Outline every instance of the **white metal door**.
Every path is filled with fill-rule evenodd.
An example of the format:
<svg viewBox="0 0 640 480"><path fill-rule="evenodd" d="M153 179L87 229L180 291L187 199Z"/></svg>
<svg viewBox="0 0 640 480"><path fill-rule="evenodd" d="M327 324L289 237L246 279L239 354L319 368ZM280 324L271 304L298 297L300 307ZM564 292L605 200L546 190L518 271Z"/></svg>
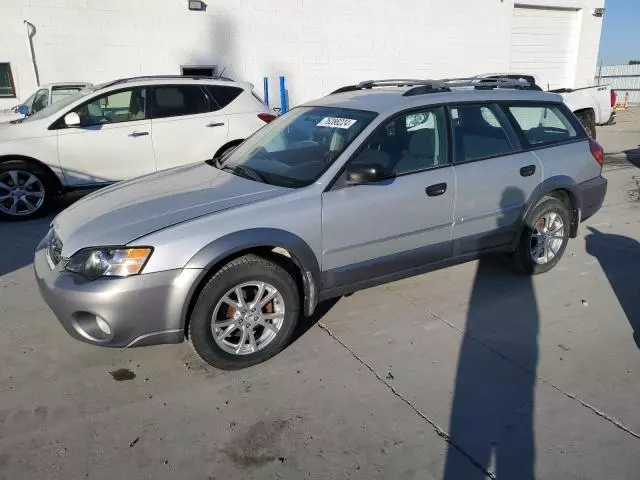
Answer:
<svg viewBox="0 0 640 480"><path fill-rule="evenodd" d="M128 122L64 129L58 130L58 149L60 161L65 177L69 185L79 185L110 182L125 180L154 172L156 168L151 140L151 119Z"/></svg>
<svg viewBox="0 0 640 480"><path fill-rule="evenodd" d="M574 87L578 48L578 10L570 9L554 9L542 7L520 6L515 6L514 11L511 38L510 61L510 71L518 73L531 73L537 76L542 89L569 88Z"/></svg>
<svg viewBox="0 0 640 480"><path fill-rule="evenodd" d="M154 88L151 96L153 133L152 138L155 157L158 171L176 166L207 160L212 158L220 147L227 143L228 131L228 122L227 115L213 111L208 97L199 85L159 85Z"/></svg>

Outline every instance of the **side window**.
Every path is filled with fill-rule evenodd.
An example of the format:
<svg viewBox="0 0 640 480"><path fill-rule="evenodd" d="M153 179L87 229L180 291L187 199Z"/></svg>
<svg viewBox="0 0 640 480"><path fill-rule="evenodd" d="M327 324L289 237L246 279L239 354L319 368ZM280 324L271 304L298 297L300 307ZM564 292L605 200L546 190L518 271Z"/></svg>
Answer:
<svg viewBox="0 0 640 480"><path fill-rule="evenodd" d="M153 91L153 117L158 118L191 115L209 112L210 108L209 100L202 89L197 85L182 85L180 86L168 85L166 86L156 86Z"/></svg>
<svg viewBox="0 0 640 480"><path fill-rule="evenodd" d="M400 115L384 123L376 129L366 141L356 157L351 160L352 165L367 165L374 164L381 167L386 175L390 177L445 165L447 161L446 151L445 124L444 108L434 108Z"/></svg>
<svg viewBox="0 0 640 480"><path fill-rule="evenodd" d="M48 89L41 89L36 92L34 99L32 107L30 113L31 114L35 113L45 108L49 103L49 93Z"/></svg>
<svg viewBox="0 0 640 480"><path fill-rule="evenodd" d="M530 145L534 145L548 144L566 141L577 138L578 134L571 124L558 108L554 106L533 106L510 106L509 110Z"/></svg>
<svg viewBox="0 0 640 480"><path fill-rule="evenodd" d="M205 87L211 96L217 104L218 109L223 109L239 96L243 91L241 88L228 86L214 85L206 85Z"/></svg>
<svg viewBox="0 0 640 480"><path fill-rule="evenodd" d="M501 113L497 106L493 105L468 105L452 107L450 111L452 124L454 161L460 163L487 157L510 154L515 150L505 129L506 121L502 118Z"/></svg>
<svg viewBox="0 0 640 480"><path fill-rule="evenodd" d="M134 88L111 93L98 97L76 109L76 113L80 116L81 126L89 126L140 120L147 118L146 109L146 88Z"/></svg>

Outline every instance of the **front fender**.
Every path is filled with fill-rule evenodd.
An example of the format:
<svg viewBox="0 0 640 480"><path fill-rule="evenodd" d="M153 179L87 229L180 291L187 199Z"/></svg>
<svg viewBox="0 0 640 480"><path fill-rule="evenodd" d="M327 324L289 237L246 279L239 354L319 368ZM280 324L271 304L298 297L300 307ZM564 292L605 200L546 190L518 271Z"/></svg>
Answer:
<svg viewBox="0 0 640 480"><path fill-rule="evenodd" d="M271 228L256 228L235 232L221 237L213 241L198 251L185 265L184 269L198 269L203 271L203 276L223 260L239 252L253 248L264 247L280 247L288 251L292 259L302 273L304 288L304 297L305 315L311 315L317 303L318 295L318 288L321 279L319 263L313 251L305 241L298 236L284 230Z"/></svg>

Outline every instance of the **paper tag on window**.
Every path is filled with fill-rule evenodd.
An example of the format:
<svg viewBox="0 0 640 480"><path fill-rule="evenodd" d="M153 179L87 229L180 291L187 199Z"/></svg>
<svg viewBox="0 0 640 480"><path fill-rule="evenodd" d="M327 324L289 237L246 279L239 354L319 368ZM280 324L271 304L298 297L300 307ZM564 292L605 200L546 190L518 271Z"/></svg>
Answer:
<svg viewBox="0 0 640 480"><path fill-rule="evenodd" d="M344 118L329 117L325 117L315 126L322 127L328 127L335 128L348 129L357 122L357 120Z"/></svg>

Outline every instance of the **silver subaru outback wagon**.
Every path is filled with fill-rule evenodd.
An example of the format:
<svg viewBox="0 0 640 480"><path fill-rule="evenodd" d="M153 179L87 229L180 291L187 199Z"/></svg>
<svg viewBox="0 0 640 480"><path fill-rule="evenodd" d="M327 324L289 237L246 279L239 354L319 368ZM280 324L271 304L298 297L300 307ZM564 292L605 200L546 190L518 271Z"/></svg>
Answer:
<svg viewBox="0 0 640 480"><path fill-rule="evenodd" d="M128 347L189 341L205 362L222 369L242 368L269 359L285 347L302 315L311 315L319 301L496 252L508 253L525 274L545 273L558 263L570 238L576 236L579 223L594 214L603 204L607 182L601 175L603 152L557 95L531 90L519 81L466 79L439 81L372 81L350 86L296 108L264 127L224 157L172 169L118 184L92 194L60 213L35 253L35 273L42 295L70 336L98 346Z"/></svg>

